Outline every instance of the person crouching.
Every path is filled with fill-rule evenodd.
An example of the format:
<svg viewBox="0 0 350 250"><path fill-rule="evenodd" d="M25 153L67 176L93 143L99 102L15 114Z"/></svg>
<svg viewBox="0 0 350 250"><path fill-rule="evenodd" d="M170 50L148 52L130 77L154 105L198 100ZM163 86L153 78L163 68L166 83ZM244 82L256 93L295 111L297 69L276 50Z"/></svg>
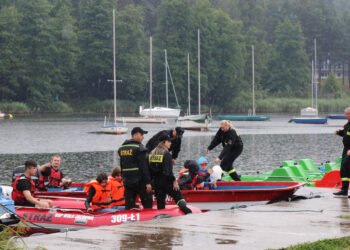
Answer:
<svg viewBox="0 0 350 250"><path fill-rule="evenodd" d="M112 201L113 201L112 196L113 189L112 184L108 182L108 178L106 174L104 173L100 173L96 178L96 180L94 180L87 184L84 190L88 193L87 200L86 198L85 205L86 209L90 212L106 208L110 208Z"/></svg>
<svg viewBox="0 0 350 250"><path fill-rule="evenodd" d="M154 181L154 186L158 209L165 209L166 196L167 194L171 196L179 207L185 214L192 213L191 209L188 208L181 192L179 186L173 173L173 166L172 157L169 151L171 144L170 137L167 135L163 135L159 137L159 143L157 147L152 151L148 158L151 175Z"/></svg>

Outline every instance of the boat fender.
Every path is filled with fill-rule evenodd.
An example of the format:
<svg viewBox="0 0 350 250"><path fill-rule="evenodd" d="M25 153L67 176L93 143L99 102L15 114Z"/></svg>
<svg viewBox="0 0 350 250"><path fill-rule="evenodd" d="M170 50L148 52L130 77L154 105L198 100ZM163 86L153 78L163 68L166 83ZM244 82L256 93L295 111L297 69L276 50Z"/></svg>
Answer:
<svg viewBox="0 0 350 250"><path fill-rule="evenodd" d="M211 175L211 176L213 180L213 181L217 181L217 180L221 179L222 175L222 170L220 166L218 165L216 165L212 168L213 172Z"/></svg>

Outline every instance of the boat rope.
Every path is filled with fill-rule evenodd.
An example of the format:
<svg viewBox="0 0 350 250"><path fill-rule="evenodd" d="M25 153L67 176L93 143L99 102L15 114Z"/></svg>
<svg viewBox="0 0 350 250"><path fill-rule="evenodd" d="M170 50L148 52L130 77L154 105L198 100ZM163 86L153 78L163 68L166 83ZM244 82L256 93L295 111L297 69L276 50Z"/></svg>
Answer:
<svg viewBox="0 0 350 250"><path fill-rule="evenodd" d="M238 207L233 206L233 207L230 208L233 209L245 212L264 212L262 213L267 212L310 212L319 213L323 213L323 210L311 210L307 209L293 210L247 210L238 206Z"/></svg>

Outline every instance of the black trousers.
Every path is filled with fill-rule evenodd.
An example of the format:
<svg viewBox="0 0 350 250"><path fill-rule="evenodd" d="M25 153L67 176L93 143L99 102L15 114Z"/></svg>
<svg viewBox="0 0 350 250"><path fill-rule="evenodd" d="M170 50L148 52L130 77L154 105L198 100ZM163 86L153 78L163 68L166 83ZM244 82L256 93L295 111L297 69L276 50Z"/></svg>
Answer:
<svg viewBox="0 0 350 250"><path fill-rule="evenodd" d="M344 148L342 156L341 166L340 170L340 174L341 178L350 178L350 156L347 155L347 151L349 150Z"/></svg>
<svg viewBox="0 0 350 250"><path fill-rule="evenodd" d="M231 153L227 155L223 157L223 158L220 165L222 169L223 170L227 172L228 172L233 169L233 163L238 156L242 153L243 149L243 145L242 147L238 147L230 152Z"/></svg>
<svg viewBox="0 0 350 250"><path fill-rule="evenodd" d="M152 192L148 193L146 190L146 188L145 184L140 182L135 182L137 183L127 183L129 184L124 183L124 187L125 189L124 193L125 197L125 208L126 210L134 208L138 208L138 206L136 206L136 199L137 195L139 195L141 200L141 202L144 208L152 208L153 199L152 194Z"/></svg>
<svg viewBox="0 0 350 250"><path fill-rule="evenodd" d="M166 200L166 196L167 194L173 198L176 204L181 200L183 199L183 196L180 190L174 190L173 187L173 183L169 182L156 182L155 180L155 194L157 202L157 208L159 209L163 209L165 208Z"/></svg>

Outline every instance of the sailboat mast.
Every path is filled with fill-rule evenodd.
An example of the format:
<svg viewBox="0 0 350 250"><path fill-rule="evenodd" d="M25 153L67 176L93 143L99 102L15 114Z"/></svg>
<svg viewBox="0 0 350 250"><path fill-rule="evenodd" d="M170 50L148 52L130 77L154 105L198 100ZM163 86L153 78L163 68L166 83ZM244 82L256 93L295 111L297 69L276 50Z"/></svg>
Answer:
<svg viewBox="0 0 350 250"><path fill-rule="evenodd" d="M312 103L311 107L313 108L314 106L314 60L312 60L312 73L311 71L312 75L312 80L311 84L312 94L312 99L311 97Z"/></svg>
<svg viewBox="0 0 350 250"><path fill-rule="evenodd" d="M168 76L167 71L167 51L166 49L164 50L165 56L165 77L166 93L166 106L168 109L168 83L167 74Z"/></svg>
<svg viewBox="0 0 350 250"><path fill-rule="evenodd" d="M254 65L254 45L252 45L252 115L254 116L256 115L255 110L255 74L254 70L255 72Z"/></svg>
<svg viewBox="0 0 350 250"><path fill-rule="evenodd" d="M116 110L116 54L115 37L115 9L113 9L113 78L114 96L114 124L116 124L116 119L117 115Z"/></svg>
<svg viewBox="0 0 350 250"><path fill-rule="evenodd" d="M188 115L191 115L190 100L190 65L189 56L189 52L188 55L187 59L188 73Z"/></svg>
<svg viewBox="0 0 350 250"><path fill-rule="evenodd" d="M198 28L198 114L202 113L201 112L201 104L200 87L200 31Z"/></svg>
<svg viewBox="0 0 350 250"><path fill-rule="evenodd" d="M151 114L152 106L152 37L150 37L150 70L149 68L150 72L150 81L149 79L150 83L150 112Z"/></svg>
<svg viewBox="0 0 350 250"><path fill-rule="evenodd" d="M316 41L316 37L314 40L314 61L315 59L314 66L314 71L315 77L314 75L315 89L315 102L316 114L318 117L318 111L317 94L317 56Z"/></svg>

